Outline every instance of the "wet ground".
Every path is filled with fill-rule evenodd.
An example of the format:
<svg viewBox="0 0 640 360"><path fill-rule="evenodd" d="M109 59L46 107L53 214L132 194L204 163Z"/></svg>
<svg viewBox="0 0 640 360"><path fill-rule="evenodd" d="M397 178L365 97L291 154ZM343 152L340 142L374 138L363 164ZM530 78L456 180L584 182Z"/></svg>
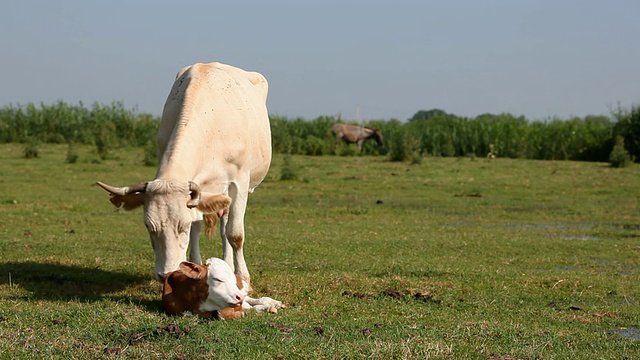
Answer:
<svg viewBox="0 0 640 360"><path fill-rule="evenodd" d="M640 327L622 327L609 331L609 333L617 335L629 340L636 341L640 341Z"/></svg>

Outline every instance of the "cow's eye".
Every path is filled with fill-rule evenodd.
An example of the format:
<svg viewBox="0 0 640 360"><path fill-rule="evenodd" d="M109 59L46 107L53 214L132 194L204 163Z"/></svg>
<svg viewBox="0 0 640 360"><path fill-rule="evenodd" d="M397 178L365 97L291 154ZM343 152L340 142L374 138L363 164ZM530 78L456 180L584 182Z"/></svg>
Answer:
<svg viewBox="0 0 640 360"><path fill-rule="evenodd" d="M221 283L225 282L223 280L215 277L212 277L212 279L216 282Z"/></svg>
<svg viewBox="0 0 640 360"><path fill-rule="evenodd" d="M155 227L150 223L145 223L145 227L146 227L148 232L151 234L157 234L158 232L157 228Z"/></svg>

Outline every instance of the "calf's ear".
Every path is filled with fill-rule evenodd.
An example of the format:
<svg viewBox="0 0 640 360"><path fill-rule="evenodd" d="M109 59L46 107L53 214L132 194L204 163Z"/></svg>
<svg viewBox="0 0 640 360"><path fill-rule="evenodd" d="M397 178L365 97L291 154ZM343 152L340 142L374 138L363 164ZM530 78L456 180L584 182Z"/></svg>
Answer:
<svg viewBox="0 0 640 360"><path fill-rule="evenodd" d="M207 269L205 266L186 261L180 263L178 271L179 271L186 276L193 279L201 279L207 277Z"/></svg>

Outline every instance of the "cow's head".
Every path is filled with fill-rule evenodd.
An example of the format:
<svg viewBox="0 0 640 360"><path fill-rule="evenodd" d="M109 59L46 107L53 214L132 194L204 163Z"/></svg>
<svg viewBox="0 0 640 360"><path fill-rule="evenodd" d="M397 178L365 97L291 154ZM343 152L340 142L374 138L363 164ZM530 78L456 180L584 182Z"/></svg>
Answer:
<svg viewBox="0 0 640 360"><path fill-rule="evenodd" d="M186 260L186 255L192 222L202 219L202 213L207 217L221 217L228 209L232 199L222 194L214 194L202 193L196 183L192 182L185 183L173 181L156 180L129 187L115 187L100 182L96 183L111 194L110 202L117 207L122 207L127 211L144 205L144 222L150 235L151 241L155 254L155 277L161 281L167 273L178 269L180 263Z"/></svg>
<svg viewBox="0 0 640 360"><path fill-rule="evenodd" d="M381 130L377 129L373 129L373 137L379 146L382 146L383 144L383 136Z"/></svg>

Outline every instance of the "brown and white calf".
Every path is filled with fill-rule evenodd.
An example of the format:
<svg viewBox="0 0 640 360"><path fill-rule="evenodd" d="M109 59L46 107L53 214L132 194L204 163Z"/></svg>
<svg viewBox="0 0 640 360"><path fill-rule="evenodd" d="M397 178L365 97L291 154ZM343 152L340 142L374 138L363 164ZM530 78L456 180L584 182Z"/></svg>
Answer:
<svg viewBox="0 0 640 360"><path fill-rule="evenodd" d="M246 312L253 309L259 312L275 312L285 306L280 302L268 297L255 299L248 296L248 284L242 280L240 274L234 274L229 265L221 259L211 258L206 261L206 265L201 265L189 262L182 262L177 270L169 273L164 280L162 299L163 308L167 314L173 315L188 314L196 315L206 318L213 318L225 320L235 319L243 317Z"/></svg>

